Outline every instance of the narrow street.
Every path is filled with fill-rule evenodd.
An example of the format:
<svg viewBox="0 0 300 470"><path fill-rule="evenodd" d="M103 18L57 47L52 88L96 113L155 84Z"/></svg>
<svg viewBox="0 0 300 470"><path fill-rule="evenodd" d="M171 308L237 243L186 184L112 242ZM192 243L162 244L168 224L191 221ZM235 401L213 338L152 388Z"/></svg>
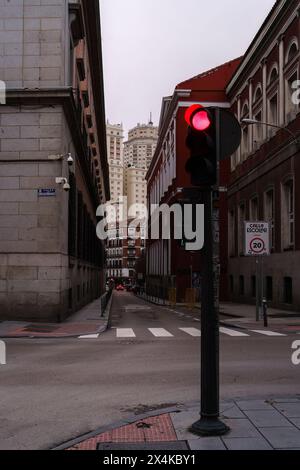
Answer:
<svg viewBox="0 0 300 470"><path fill-rule="evenodd" d="M1 449L51 448L69 439L133 414L178 403L187 403L199 400L200 353L199 336L195 336L201 327L199 321L143 301L128 293L114 293L111 315L111 328L96 339L7 339L7 365L1 368L0 415L2 424L0 434ZM283 396L297 394L299 390L299 369L291 364L291 344L300 335L268 336L241 330L242 336L231 336L233 330L227 328L221 335L221 399L236 397Z"/></svg>

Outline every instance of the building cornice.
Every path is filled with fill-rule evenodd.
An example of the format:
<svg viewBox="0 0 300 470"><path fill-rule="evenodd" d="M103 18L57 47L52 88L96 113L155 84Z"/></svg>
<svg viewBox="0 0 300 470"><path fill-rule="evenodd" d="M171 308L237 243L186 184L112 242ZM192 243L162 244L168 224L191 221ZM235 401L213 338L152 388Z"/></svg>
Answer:
<svg viewBox="0 0 300 470"><path fill-rule="evenodd" d="M226 91L229 95L234 92L234 88L241 80L245 79L245 74L247 74L247 70L252 66L253 62L259 60L259 56L266 47L267 38L271 38L273 33L276 29L280 20L281 20L284 10L288 11L289 9L293 7L293 2L290 0L278 0L274 6L260 29L246 52L243 60L228 85ZM276 38L273 44L276 45Z"/></svg>
<svg viewBox="0 0 300 470"><path fill-rule="evenodd" d="M105 113L104 84L102 54L101 25L100 22L100 8L98 0L83 0L82 3L83 13L89 57L89 61L94 101L94 105L96 116L96 123L101 163L102 165L103 179L105 187L105 196L106 200L110 200L109 169L107 151L106 120Z"/></svg>

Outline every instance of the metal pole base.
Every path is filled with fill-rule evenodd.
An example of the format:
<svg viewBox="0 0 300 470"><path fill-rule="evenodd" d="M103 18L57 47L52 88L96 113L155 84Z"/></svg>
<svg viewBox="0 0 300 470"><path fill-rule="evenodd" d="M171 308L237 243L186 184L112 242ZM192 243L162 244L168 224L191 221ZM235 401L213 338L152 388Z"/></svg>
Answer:
<svg viewBox="0 0 300 470"><path fill-rule="evenodd" d="M231 430L228 426L217 418L213 417L212 418L202 417L201 419L193 424L189 430L194 434L204 437L205 436L218 436L227 434Z"/></svg>

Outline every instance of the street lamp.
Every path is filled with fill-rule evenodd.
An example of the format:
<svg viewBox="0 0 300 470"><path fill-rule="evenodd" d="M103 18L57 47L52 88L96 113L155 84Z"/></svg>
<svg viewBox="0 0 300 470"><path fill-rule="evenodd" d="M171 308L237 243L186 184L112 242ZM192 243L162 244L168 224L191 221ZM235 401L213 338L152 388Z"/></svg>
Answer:
<svg viewBox="0 0 300 470"><path fill-rule="evenodd" d="M255 119L244 118L246 119L242 119L241 123L243 124L250 125L264 125L266 126L284 130L292 136L294 142L298 145L300 144L300 141L298 137L289 129L283 126L281 126L265 122L259 121Z"/></svg>

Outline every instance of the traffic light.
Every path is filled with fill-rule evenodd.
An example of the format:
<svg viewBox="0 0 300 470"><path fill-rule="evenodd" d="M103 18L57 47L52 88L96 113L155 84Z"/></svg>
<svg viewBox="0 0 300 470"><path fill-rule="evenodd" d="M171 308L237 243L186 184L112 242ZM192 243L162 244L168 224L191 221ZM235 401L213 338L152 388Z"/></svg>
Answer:
<svg viewBox="0 0 300 470"><path fill-rule="evenodd" d="M185 119L189 126L186 141L186 145L190 151L190 157L186 164L186 170L191 176L191 182L193 186L208 187L213 187L217 182L217 169L218 163L217 158L216 135L215 110L210 110L205 108L200 105L193 105L186 110Z"/></svg>

